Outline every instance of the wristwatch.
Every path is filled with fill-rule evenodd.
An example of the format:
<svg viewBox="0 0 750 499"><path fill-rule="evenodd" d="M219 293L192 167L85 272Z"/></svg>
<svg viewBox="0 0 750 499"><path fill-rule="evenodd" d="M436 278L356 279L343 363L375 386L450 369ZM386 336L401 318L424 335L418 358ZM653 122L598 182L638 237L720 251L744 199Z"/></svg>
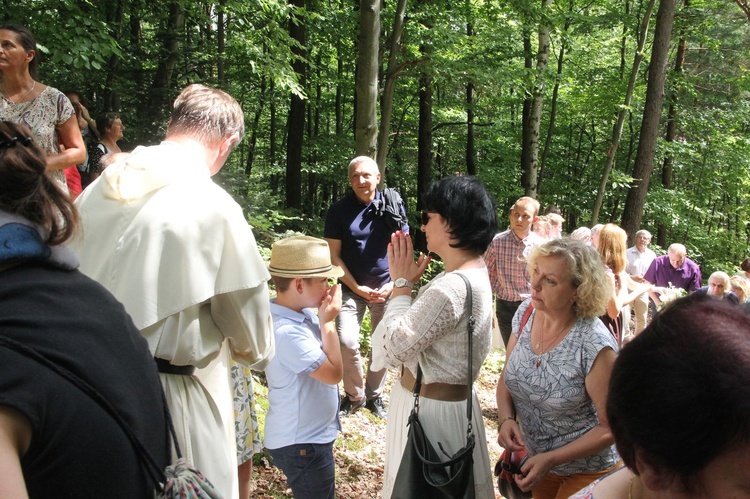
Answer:
<svg viewBox="0 0 750 499"><path fill-rule="evenodd" d="M407 288L412 289L412 285L406 278L400 277L401 278L397 278L394 282L394 287L398 288L402 288L406 287Z"/></svg>

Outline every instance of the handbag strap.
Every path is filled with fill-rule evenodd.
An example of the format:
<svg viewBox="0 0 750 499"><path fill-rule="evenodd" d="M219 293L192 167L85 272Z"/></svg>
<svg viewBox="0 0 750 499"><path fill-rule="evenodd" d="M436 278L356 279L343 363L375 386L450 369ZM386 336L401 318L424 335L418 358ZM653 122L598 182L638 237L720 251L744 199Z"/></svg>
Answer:
<svg viewBox="0 0 750 499"><path fill-rule="evenodd" d="M533 302L529 302L529 304L523 314L520 324L518 336L520 338L524 328L528 321L534 309L533 304Z"/></svg>
<svg viewBox="0 0 750 499"><path fill-rule="evenodd" d="M472 404L473 382L473 354L473 336L475 323L475 319L473 313L472 286L468 278L463 274L459 272L454 272L464 280L467 290L466 306L468 317L468 372L467 383L468 387L467 400L467 415L468 421L467 432L467 436L471 435L472 431ZM414 408L418 410L419 400L419 396L421 389L421 384L422 372L421 367L418 362L417 368L417 372L413 389L414 403Z"/></svg>
<svg viewBox="0 0 750 499"><path fill-rule="evenodd" d="M95 402L108 414L115 420L124 432L136 451L137 456L153 481L163 487L166 479L165 475L130 425L119 413L115 407L88 382L73 372L55 363L40 353L26 345L4 336L0 336L0 345L15 351L20 354L35 361L51 370L78 388ZM164 392L160 387L165 416L169 430L168 438L172 440L178 459L182 457Z"/></svg>

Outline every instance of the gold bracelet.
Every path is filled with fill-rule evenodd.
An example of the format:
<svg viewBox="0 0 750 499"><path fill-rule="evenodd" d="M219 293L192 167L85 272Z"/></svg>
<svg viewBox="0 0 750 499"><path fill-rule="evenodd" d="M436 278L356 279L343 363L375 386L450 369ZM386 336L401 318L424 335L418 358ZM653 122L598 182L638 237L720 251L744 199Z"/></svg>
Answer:
<svg viewBox="0 0 750 499"><path fill-rule="evenodd" d="M501 429L503 425L503 424L509 420L513 420L516 418L514 417L507 417L502 420L501 421L498 426L498 431L499 433Z"/></svg>

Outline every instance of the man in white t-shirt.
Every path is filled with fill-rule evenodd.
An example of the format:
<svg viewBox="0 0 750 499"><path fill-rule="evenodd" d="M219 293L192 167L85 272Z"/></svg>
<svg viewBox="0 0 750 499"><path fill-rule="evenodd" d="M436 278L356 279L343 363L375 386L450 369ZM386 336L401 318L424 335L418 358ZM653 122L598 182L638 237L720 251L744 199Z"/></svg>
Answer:
<svg viewBox="0 0 750 499"><path fill-rule="evenodd" d="M646 230L639 230L636 234L636 245L626 250L627 264L626 271L630 276L633 281L640 283L646 282L643 277L650 265L652 261L656 258L656 254L648 248L652 238L651 234ZM632 302L636 320L636 324L635 335L639 334L646 326L648 313L648 293L645 292L640 295Z"/></svg>

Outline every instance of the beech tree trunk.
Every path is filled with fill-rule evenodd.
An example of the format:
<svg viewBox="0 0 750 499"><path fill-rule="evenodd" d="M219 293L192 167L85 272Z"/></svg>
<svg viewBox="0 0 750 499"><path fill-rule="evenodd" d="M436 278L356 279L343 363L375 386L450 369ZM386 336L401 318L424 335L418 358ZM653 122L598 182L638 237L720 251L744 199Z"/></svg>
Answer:
<svg viewBox="0 0 750 499"><path fill-rule="evenodd" d="M679 97L681 77L683 70L687 48L687 40L683 31L678 44L674 69L675 79L675 83L670 94L665 141L669 144L673 143L676 137L677 131L677 106ZM666 153L662 166L662 186L666 189L672 189L672 171L673 157L670 151ZM668 244L667 239L667 232L668 228L666 224L660 223L657 229L657 244L665 248ZM684 7L689 7L689 0L685 0Z"/></svg>
<svg viewBox="0 0 750 499"><path fill-rule="evenodd" d="M531 143L530 134L531 130L530 125L530 118L532 102L532 93L526 90L522 110L522 146L520 163L522 174L522 185L524 185L523 175L530 170L530 159ZM523 37L524 59L524 68L530 72L533 67L533 57L531 47L531 32L524 28Z"/></svg>
<svg viewBox="0 0 750 499"><path fill-rule="evenodd" d="M168 111L171 98L170 91L172 87L172 78L174 70L181 54L179 42L179 34L183 30L185 22L185 12L183 3L179 1L170 1L168 5L168 17L167 22L160 34L159 38L162 42L162 49L163 56L159 61L150 90L148 102L146 109L151 119L149 120L152 136L159 136L158 131L168 115Z"/></svg>
<svg viewBox="0 0 750 499"><path fill-rule="evenodd" d="M225 69L226 32L226 20L225 16L226 0L219 0L218 6L217 25L217 74L218 86L223 89L226 88Z"/></svg>
<svg viewBox="0 0 750 499"><path fill-rule="evenodd" d="M407 0L398 0L391 36L391 42L381 102L381 117L377 145L377 161L381 175L381 179L385 179L386 161L389 150L390 128L393 106L393 98L396 78L401 70L397 64L397 56L399 52L403 30L405 11Z"/></svg>
<svg viewBox="0 0 750 499"><path fill-rule="evenodd" d="M638 73L643 57L643 52L648 33L649 24L655 0L650 0L643 15L640 28L638 35L637 46L625 96L624 103L618 112L617 119L613 131L611 142L607 152L604 168L598 189L596 198L592 212L592 218L591 222L592 226L597 224L609 175L615 162L616 153L620 143L625 119L628 115Z"/></svg>
<svg viewBox="0 0 750 499"><path fill-rule="evenodd" d="M286 207L301 209L302 205L301 186L301 174L302 152L304 138L305 120L305 100L299 95L292 93L287 121L287 150L285 187L286 185ZM293 48L296 58L293 67L298 77L301 88L306 88L306 65L304 61L305 54L306 32L304 21L292 15L289 26L290 37L299 43ZM304 0L293 0L292 4L300 9L304 7Z"/></svg>
<svg viewBox="0 0 750 499"><path fill-rule="evenodd" d="M662 112L663 95L669 51L669 47L676 7L676 0L661 0L657 14L648 80L646 97L637 153L633 172L634 182L628 192L623 212L622 227L629 236L629 243L632 244L636 232L640 226L651 174L653 170L656 144L659 133L659 125Z"/></svg>
<svg viewBox="0 0 750 499"><path fill-rule="evenodd" d="M567 44L566 40L570 26L570 15L565 19L565 26L563 32L563 39L560 50L558 60L555 84L553 90L551 104L550 117L539 169L537 188L538 195L542 194L542 184L546 165L555 125L560 83L562 72L565 52ZM569 8L569 13L572 12L574 4L571 2Z"/></svg>
<svg viewBox="0 0 750 499"><path fill-rule="evenodd" d="M525 195L532 197L537 197L538 189L539 143L539 139L545 87L545 71L548 65L550 37L550 28L543 16L538 29L538 47L536 67L536 80L532 94L532 100L529 114L527 135L528 147L527 157L528 161L527 167L522 173L521 183L525 191ZM542 0L542 11L550 6L553 0Z"/></svg>
<svg viewBox="0 0 750 499"><path fill-rule="evenodd" d="M377 121L378 80L379 56L380 24L380 0L360 0L360 25L358 46L359 50L357 63L356 82L356 98L357 102L355 120L355 150L357 156L368 156L375 159L377 150L377 134L378 130ZM385 178L383 172L381 170L381 178Z"/></svg>

